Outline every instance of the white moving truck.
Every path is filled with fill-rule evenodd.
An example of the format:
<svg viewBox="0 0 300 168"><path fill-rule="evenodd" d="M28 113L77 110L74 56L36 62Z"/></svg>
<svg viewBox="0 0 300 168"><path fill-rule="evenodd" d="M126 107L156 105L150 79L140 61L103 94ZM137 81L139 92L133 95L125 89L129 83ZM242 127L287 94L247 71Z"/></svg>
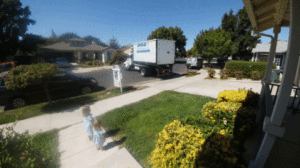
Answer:
<svg viewBox="0 0 300 168"><path fill-rule="evenodd" d="M153 39L152 40L144 41L133 45L133 52L130 56L124 63L125 68L128 70L140 70L142 76L147 76L151 74L156 74L157 76L161 76L168 75L172 74L172 68L175 63L175 40Z"/></svg>

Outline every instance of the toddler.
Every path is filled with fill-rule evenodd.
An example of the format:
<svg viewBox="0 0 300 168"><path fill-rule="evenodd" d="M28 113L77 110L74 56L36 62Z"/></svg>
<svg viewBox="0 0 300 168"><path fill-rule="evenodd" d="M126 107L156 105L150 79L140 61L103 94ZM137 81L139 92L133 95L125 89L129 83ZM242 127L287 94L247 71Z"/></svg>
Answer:
<svg viewBox="0 0 300 168"><path fill-rule="evenodd" d="M96 120L93 125L93 136L94 144L97 148L99 151L99 149L103 151L104 150L103 145L105 141L104 129L103 128L104 125L102 120L96 121L98 120Z"/></svg>
<svg viewBox="0 0 300 168"><path fill-rule="evenodd" d="M83 116L83 122L86 133L89 138L89 140L92 140L93 134L92 124L94 123L94 120L91 113L90 112L90 107L87 105L85 105L82 110Z"/></svg>

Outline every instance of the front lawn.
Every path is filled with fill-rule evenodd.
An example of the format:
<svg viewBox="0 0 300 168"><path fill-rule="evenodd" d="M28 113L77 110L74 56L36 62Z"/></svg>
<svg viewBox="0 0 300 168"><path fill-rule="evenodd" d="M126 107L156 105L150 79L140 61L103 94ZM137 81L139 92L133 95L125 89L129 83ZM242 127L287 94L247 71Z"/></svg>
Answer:
<svg viewBox="0 0 300 168"><path fill-rule="evenodd" d="M116 96L145 88L146 87L139 87L125 86L123 89L123 93L121 93L119 88L115 89L96 92L90 94L77 96L69 98L53 101L51 106L48 102L45 102L37 104L25 106L26 107L10 110L8 110L0 113L0 124L3 124L13 122L17 119L20 120L32 117L49 113L55 113L60 112L73 108L80 108L80 106L84 104L82 103L88 102L90 103L98 101Z"/></svg>
<svg viewBox="0 0 300 168"><path fill-rule="evenodd" d="M147 160L147 158L155 148L155 140L157 134L162 131L166 124L170 123L174 120L179 119L179 120L188 116L193 116L197 117L202 116L202 107L208 102L215 100L216 99L201 96L175 92L173 91L164 91L164 92L133 104L122 107L123 108L116 109L98 117L102 119L105 123L105 129L108 133L112 133L113 138L119 137L118 139L136 158L142 166L149 167Z"/></svg>

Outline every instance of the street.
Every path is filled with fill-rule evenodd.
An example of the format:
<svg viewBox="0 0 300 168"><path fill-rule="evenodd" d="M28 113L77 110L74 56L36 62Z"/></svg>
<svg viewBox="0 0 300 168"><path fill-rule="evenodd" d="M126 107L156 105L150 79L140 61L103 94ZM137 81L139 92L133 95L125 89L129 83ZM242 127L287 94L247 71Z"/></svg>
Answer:
<svg viewBox="0 0 300 168"><path fill-rule="evenodd" d="M113 76L112 69L102 69L104 70L99 70L86 73L80 73L75 75L78 75L86 77L94 77L98 82L99 86L106 88L104 89L109 89L114 88L113 83ZM122 83L123 81L123 86L143 82L155 80L160 80L160 79L154 76L144 77L141 75L139 71L128 71L121 67L123 76ZM176 77L180 76L185 73L187 69L185 64L184 61L176 63L173 67L173 72L175 73L174 77Z"/></svg>

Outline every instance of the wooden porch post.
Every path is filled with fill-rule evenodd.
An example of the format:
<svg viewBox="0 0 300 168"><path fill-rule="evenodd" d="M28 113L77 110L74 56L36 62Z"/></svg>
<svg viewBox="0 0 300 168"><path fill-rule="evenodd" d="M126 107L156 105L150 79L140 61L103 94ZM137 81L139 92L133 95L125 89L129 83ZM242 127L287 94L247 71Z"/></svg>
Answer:
<svg viewBox="0 0 300 168"><path fill-rule="evenodd" d="M281 127L282 122L284 118L291 92L294 79L299 58L300 36L300 18L296 16L300 16L300 0L290 0L290 31L288 48L288 52L284 70L282 83L280 87L279 92L271 117L266 116L264 121L263 128L265 134L257 155L254 161L250 161L249 168L260 168L264 167L264 165L274 144L277 137L283 137L286 128Z"/></svg>

